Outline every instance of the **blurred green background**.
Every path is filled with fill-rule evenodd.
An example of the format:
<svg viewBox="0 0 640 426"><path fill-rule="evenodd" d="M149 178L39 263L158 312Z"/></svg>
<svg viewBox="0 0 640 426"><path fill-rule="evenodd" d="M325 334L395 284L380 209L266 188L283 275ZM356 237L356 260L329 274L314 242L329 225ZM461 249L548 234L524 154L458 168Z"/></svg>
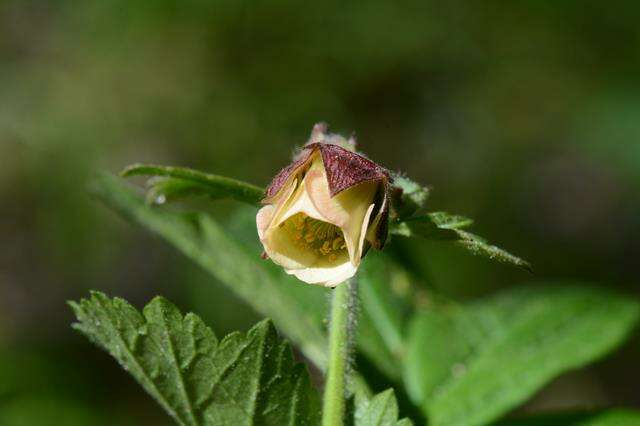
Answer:
<svg viewBox="0 0 640 426"><path fill-rule="evenodd" d="M637 294L640 247L640 12L636 2L534 1L494 2L431 1L301 2L289 1L70 1L0 0L0 366L0 425L169 424L158 408L112 360L71 330L72 315L65 302L97 289L126 298L138 305L161 293L185 310L198 312L220 333L247 328L258 316L161 240L129 224L92 199L86 189L97 170L116 172L133 161L189 166L263 185L287 162L294 147L304 143L315 121L328 121L333 131L357 134L360 148L377 161L434 188L429 207L474 217L478 233L534 264L535 278L567 278L591 281ZM524 411L610 404L640 407L640 341L638 336L608 360L556 380L531 401ZM439 291L458 299L469 299L532 279L526 272L470 256L444 244L416 242L411 253ZM230 214L232 203L215 204L220 215Z"/></svg>

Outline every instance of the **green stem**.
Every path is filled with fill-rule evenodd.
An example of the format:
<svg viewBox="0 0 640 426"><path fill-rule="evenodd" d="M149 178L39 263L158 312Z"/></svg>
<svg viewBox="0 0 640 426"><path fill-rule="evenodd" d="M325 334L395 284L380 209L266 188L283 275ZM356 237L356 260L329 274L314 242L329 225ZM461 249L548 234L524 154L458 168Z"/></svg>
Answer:
<svg viewBox="0 0 640 426"><path fill-rule="evenodd" d="M355 316L356 284L355 278L337 286L333 292L330 316L329 345L329 360L324 395L322 422L322 426L344 426L346 392L346 386L348 379L349 361L353 329L352 325Z"/></svg>

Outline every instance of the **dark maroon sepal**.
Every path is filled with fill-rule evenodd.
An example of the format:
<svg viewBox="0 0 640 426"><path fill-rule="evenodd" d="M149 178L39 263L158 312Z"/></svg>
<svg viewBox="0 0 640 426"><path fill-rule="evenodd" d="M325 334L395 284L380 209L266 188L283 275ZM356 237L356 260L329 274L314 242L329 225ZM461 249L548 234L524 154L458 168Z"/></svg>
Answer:
<svg viewBox="0 0 640 426"><path fill-rule="evenodd" d="M289 178L307 163L314 151L319 149L327 175L329 190L332 197L345 190L366 181L378 180L386 186L390 179L388 171L367 158L336 145L319 142L306 145L298 155L295 161L280 171L274 178L266 190L266 200L274 197Z"/></svg>
<svg viewBox="0 0 640 426"><path fill-rule="evenodd" d="M309 159L313 151L305 148L296 156L296 159L289 165L281 170L273 179L266 190L266 194L265 201L267 201L278 193L282 187L292 174L296 173Z"/></svg>
<svg viewBox="0 0 640 426"><path fill-rule="evenodd" d="M308 144L308 148L319 149L327 176L330 195L333 197L343 191L361 183L368 181L377 180L386 183L390 179L389 174L386 170L372 161L356 153L347 150L337 145L321 143Z"/></svg>

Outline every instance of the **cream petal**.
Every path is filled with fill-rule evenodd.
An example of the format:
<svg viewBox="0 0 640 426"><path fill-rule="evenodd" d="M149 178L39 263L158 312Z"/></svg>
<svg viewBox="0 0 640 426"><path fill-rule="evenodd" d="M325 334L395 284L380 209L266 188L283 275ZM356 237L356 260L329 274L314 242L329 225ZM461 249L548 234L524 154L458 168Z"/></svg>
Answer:
<svg viewBox="0 0 640 426"><path fill-rule="evenodd" d="M370 217L374 207L374 204L370 204L365 211L364 217L359 216L349 223L346 227L342 228L344 237L350 256L351 263L357 267L360 263L364 241Z"/></svg>
<svg viewBox="0 0 640 426"><path fill-rule="evenodd" d="M332 221L320 211L317 208L313 200L309 191L310 187L308 182L319 182L325 186L325 191L328 195L328 188L326 180L326 175L319 154L314 154L311 160L311 165L309 169L305 174L304 178L287 205L286 210L281 214L277 215L274 221L274 227L282 223L292 216L298 213L303 213L312 218L339 226L341 225Z"/></svg>
<svg viewBox="0 0 640 426"><path fill-rule="evenodd" d="M256 222L258 234L261 241L265 239L265 234L273 218L276 208L272 205L268 205L261 208L258 212L256 216Z"/></svg>
<svg viewBox="0 0 640 426"><path fill-rule="evenodd" d="M377 232L384 215L384 213L387 208L387 196L383 197L383 202L378 211L375 217L371 222L371 224L368 228L366 234L366 240L370 242L373 246L377 247L376 242L378 238Z"/></svg>
<svg viewBox="0 0 640 426"><path fill-rule="evenodd" d="M357 210L360 215L364 215L369 206L373 202L379 183L376 181L367 181L350 188L334 196L332 200L337 205L333 209L340 209L346 213L347 221L353 220L353 216Z"/></svg>
<svg viewBox="0 0 640 426"><path fill-rule="evenodd" d="M279 225L297 213L303 213L312 218L323 221L327 221L325 217L317 210L309 195L304 182L307 178L307 175L300 186L292 197L286 208L273 222L273 226L277 226Z"/></svg>
<svg viewBox="0 0 640 426"><path fill-rule="evenodd" d="M359 237L357 257L356 255L357 263L356 265L360 265L359 264L362 257L364 242L367 234L367 230L374 207L374 204L371 204L368 208L361 226Z"/></svg>
<svg viewBox="0 0 640 426"><path fill-rule="evenodd" d="M269 227L273 227L278 225L287 219L282 219L283 215L287 214L289 208L298 196L299 192L303 189L303 185L298 185L298 180L294 179L291 184L282 195L279 199L279 201L276 205L275 203L276 209L273 215L271 223L270 222Z"/></svg>
<svg viewBox="0 0 640 426"><path fill-rule="evenodd" d="M336 200L341 194L333 198L330 195L325 170L312 170L305 178L304 185L315 210L322 216L324 221L334 224L342 229L350 258L353 260L356 255L356 247L354 242L358 238L352 238L352 235L348 235L350 227L348 226L350 222L352 212L344 208Z"/></svg>
<svg viewBox="0 0 640 426"><path fill-rule="evenodd" d="M311 268L288 270L284 271L295 276L299 279L310 284L322 285L326 287L334 287L339 284L354 276L358 268L349 261L343 263L333 267Z"/></svg>
<svg viewBox="0 0 640 426"><path fill-rule="evenodd" d="M349 189L341 193L334 197L335 202L350 213L346 222L342 225L342 229L347 247L350 254L351 260L354 265L359 265L362 252L362 232L366 232L373 207L373 201L377 185L377 182L366 182Z"/></svg>
<svg viewBox="0 0 640 426"><path fill-rule="evenodd" d="M318 255L309 250L301 250L297 247L289 234L278 226L294 214L291 209L292 205L304 194L304 186L297 186L297 179L293 181L286 190L279 198L279 204L275 206L269 205L262 208L258 213L256 218L258 229L258 233L266 253L272 261L286 268L304 268L317 261Z"/></svg>
<svg viewBox="0 0 640 426"><path fill-rule="evenodd" d="M339 227L344 226L349 219L349 212L333 199L330 195L326 173L323 168L322 170L312 170L306 175L303 183L310 198L315 208L324 219L322 219Z"/></svg>
<svg viewBox="0 0 640 426"><path fill-rule="evenodd" d="M316 156L305 178L303 183L311 199L319 213L325 218L324 220L337 226L342 227L346 226L353 218L354 213L364 215L366 209L373 200L380 184L378 180L372 181L364 181L345 190L332 197L330 191L326 171L320 155Z"/></svg>
<svg viewBox="0 0 640 426"><path fill-rule="evenodd" d="M270 223L265 231L261 240L268 256L276 263L290 270L305 269L311 267L319 267L318 263L322 260L320 256L312 250L306 250L295 244L291 237L281 226L285 221L298 213L303 213L312 218L324 221L324 217L319 213L310 199L307 193L305 185L301 184L296 188L295 193L291 188L288 198L277 210L273 215ZM291 185L292 188L296 185Z"/></svg>
<svg viewBox="0 0 640 426"><path fill-rule="evenodd" d="M363 228L363 222L368 223L367 212L378 188L378 181L364 182L331 197L324 167L318 168L315 162L307 174L301 186L305 186L307 195L313 204L317 213L322 217L317 219L336 225L341 228L345 236L346 245L352 261L355 265L359 264L359 259L361 255L360 232Z"/></svg>

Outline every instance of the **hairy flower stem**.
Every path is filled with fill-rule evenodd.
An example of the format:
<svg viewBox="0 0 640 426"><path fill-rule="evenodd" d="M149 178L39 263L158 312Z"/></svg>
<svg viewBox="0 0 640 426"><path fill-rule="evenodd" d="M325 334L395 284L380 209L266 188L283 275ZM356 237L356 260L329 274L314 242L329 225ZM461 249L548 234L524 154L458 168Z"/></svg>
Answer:
<svg viewBox="0 0 640 426"><path fill-rule="evenodd" d="M349 362L352 343L354 338L357 292L357 284L354 278L338 286L333 291L330 315L329 346L329 360L324 395L322 421L322 426L344 426L346 399L346 392L350 367Z"/></svg>

